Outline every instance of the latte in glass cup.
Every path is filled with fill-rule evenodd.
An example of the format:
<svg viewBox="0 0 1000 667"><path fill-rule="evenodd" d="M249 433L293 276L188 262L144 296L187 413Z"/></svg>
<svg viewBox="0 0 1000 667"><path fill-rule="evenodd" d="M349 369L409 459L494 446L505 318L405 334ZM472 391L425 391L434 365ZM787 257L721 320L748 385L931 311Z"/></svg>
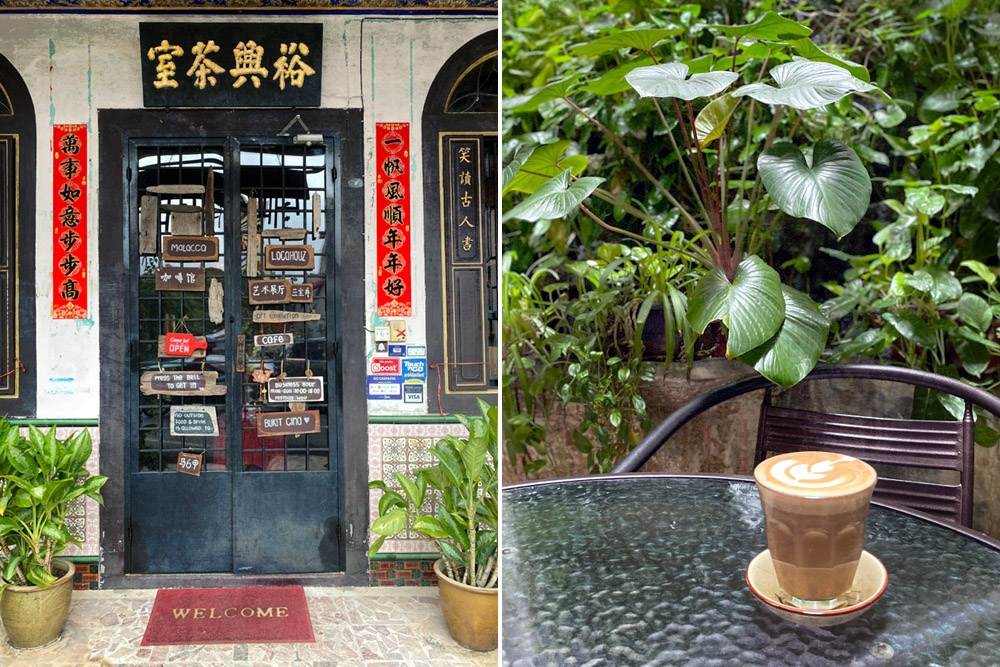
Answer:
<svg viewBox="0 0 1000 667"><path fill-rule="evenodd" d="M780 454L760 463L754 471L764 516L767 542L779 586L796 605L806 608L835 608L838 599L850 591L864 545L866 520L877 474L869 464L852 457L818 451Z"/></svg>

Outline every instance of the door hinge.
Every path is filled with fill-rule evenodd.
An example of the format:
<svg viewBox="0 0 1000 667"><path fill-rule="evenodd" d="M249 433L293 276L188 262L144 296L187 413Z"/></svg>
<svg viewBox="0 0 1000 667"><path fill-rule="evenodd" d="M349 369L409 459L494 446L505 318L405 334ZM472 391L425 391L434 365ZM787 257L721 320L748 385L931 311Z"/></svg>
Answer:
<svg viewBox="0 0 1000 667"><path fill-rule="evenodd" d="M337 179L338 175L337 169L335 166L331 166L330 171L331 169L331 176L334 183Z"/></svg>
<svg viewBox="0 0 1000 667"><path fill-rule="evenodd" d="M126 168L126 179L129 183L132 179L132 170L130 166Z"/></svg>

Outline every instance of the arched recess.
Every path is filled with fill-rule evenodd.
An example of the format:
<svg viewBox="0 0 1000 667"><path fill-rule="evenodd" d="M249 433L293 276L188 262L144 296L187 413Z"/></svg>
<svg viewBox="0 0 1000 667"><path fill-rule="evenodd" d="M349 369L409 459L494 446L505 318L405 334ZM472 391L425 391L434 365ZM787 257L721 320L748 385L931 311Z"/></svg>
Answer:
<svg viewBox="0 0 1000 667"><path fill-rule="evenodd" d="M27 87L18 72L6 58L0 55L0 416L35 418L37 377L35 338L35 191L36 139L35 110Z"/></svg>
<svg viewBox="0 0 1000 667"><path fill-rule="evenodd" d="M499 359L498 338L498 213L499 129L498 31L494 30L472 39L456 51L440 69L429 90L424 106L422 122L424 182L424 206L427 306L428 402L431 413L476 413L476 397L495 405L497 397Z"/></svg>

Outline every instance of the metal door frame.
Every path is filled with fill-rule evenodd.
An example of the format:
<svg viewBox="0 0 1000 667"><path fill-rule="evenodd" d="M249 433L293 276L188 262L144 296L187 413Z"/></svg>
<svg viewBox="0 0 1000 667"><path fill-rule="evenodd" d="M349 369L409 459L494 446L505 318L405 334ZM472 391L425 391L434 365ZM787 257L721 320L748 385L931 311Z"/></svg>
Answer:
<svg viewBox="0 0 1000 667"><path fill-rule="evenodd" d="M132 427L123 377L138 376L137 357L132 354L135 341L128 339L125 316L132 308L130 255L125 213L130 204L127 183L128 157L126 151L130 138L162 135L166 137L275 135L295 113L284 108L247 111L195 110L186 111L100 110L98 116L99 162L100 304L125 304L100 309L100 348L101 404L100 439L101 473L110 477L103 491L105 505L101 510L102 588L136 588L174 586L188 582L204 587L273 582L274 578L307 584L358 585L368 584L366 544L368 517L367 419L355 419L353 415L366 415L363 312L364 280L339 280L335 307L340 313L339 330L333 332L341 373L328 378L331 394L341 398L329 406L331 424L335 420L340 430L334 438L341 443L339 476L345 556L343 572L297 575L174 574L133 575L125 573L126 549L127 455L123 446ZM345 212L364 211L363 120L361 110L342 110L300 110L301 118L314 131L336 139L340 147L340 161L335 185L333 223L326 232L335 236L334 253L327 258L338 276L364 275L364 215L345 216Z"/></svg>

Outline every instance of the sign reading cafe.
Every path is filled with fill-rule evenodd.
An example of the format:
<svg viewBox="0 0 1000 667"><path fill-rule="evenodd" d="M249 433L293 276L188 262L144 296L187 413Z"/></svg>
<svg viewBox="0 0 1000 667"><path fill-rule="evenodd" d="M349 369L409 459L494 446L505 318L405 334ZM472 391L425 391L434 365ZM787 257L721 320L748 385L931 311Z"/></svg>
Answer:
<svg viewBox="0 0 1000 667"><path fill-rule="evenodd" d="M143 100L145 107L191 107L320 106L321 99L322 24L280 23L182 23L140 23L140 36Z"/></svg>

